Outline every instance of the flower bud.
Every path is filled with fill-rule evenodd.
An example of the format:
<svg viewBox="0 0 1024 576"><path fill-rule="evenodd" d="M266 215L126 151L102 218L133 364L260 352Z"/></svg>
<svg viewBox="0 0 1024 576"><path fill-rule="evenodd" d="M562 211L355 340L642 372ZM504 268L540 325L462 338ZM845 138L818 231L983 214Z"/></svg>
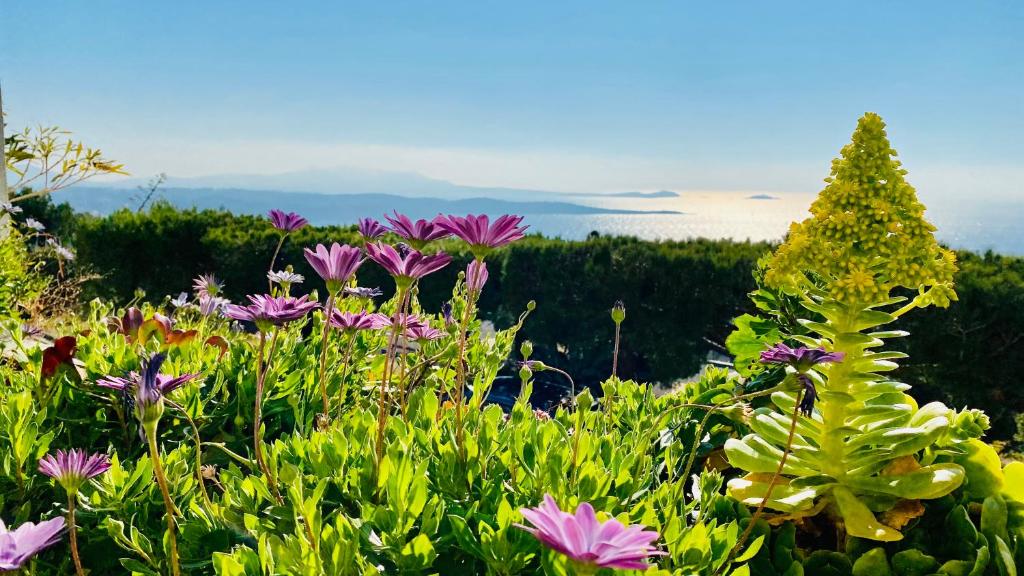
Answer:
<svg viewBox="0 0 1024 576"><path fill-rule="evenodd" d="M612 319L615 324L620 324L624 321L625 317L625 310L624 303L619 299L614 305L611 311L611 315Z"/></svg>
<svg viewBox="0 0 1024 576"><path fill-rule="evenodd" d="M519 372L519 376L522 381L525 382L529 381L533 374L533 373L529 366L523 363L520 368Z"/></svg>
<svg viewBox="0 0 1024 576"><path fill-rule="evenodd" d="M524 360L528 360L533 352L533 343L529 340L525 340L521 343L520 350L521 354Z"/></svg>
<svg viewBox="0 0 1024 576"><path fill-rule="evenodd" d="M753 414L751 406L743 402L739 402L721 409L719 412L731 421L748 425Z"/></svg>

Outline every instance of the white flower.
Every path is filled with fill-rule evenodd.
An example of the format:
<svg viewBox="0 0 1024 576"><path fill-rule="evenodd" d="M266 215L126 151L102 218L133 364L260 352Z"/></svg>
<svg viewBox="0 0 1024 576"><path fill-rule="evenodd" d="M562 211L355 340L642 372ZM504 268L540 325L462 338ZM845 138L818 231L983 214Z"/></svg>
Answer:
<svg viewBox="0 0 1024 576"><path fill-rule="evenodd" d="M287 270L281 270L283 271L268 272L267 276L269 280L275 283L283 285L288 284L299 284L303 282L305 278L301 275Z"/></svg>
<svg viewBox="0 0 1024 576"><path fill-rule="evenodd" d="M12 215L21 213L23 211L22 207L16 206L9 202L0 202L0 212L5 212Z"/></svg>
<svg viewBox="0 0 1024 576"><path fill-rule="evenodd" d="M70 250L62 245L53 238L47 238L47 244L53 248L58 257L70 261L75 260L75 254Z"/></svg>

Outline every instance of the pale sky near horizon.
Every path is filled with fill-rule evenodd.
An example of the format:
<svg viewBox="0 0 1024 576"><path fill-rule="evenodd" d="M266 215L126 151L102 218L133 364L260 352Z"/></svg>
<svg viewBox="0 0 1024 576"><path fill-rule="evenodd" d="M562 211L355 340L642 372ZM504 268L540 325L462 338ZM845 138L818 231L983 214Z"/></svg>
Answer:
<svg viewBox="0 0 1024 576"><path fill-rule="evenodd" d="M799 2L393 2L373 3L299 2L3 2L0 6L0 74L9 129L39 123L65 126L142 178L162 171L179 177L231 173L259 174L340 167L414 172L463 184L577 191L684 189L815 192L862 112L880 112L922 197L1021 200L1024 170L1024 3L1020 2Z"/></svg>

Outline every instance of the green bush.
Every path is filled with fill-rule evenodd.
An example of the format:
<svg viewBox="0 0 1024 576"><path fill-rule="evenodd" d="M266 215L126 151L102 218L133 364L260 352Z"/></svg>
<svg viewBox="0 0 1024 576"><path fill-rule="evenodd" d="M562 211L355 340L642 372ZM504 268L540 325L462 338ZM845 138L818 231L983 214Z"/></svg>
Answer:
<svg viewBox="0 0 1024 576"><path fill-rule="evenodd" d="M484 316L499 323L513 319L529 300L536 300L539 308L520 335L535 342L537 358L566 369L581 383L594 384L610 375L614 327L607 314L615 300L623 300L629 313L622 329L619 374L641 380L667 383L696 373L711 350L719 350L736 314L753 311L745 295L756 287L749 271L758 258L772 248L769 244L706 240L652 242L620 237L593 237L584 241L562 241L534 236L500 251L491 267L491 281L480 305ZM86 287L85 299L97 296L125 304L141 289L152 302L190 288L192 277L212 271L227 282L228 295L234 299L267 290L263 277L251 271L266 269L278 237L265 219L219 211L180 210L159 202L143 214L124 210L106 217L77 214L39 199L38 206L26 206L26 213L37 217L59 236L67 236L78 253L79 265L103 276ZM991 437L1009 439L1016 429L1013 416L1024 411L1024 388L1008 385L1024 367L1024 258L959 251L956 278L960 300L944 310L927 309L898 321L894 326L912 333L894 346L910 355L903 377L923 400L941 400L958 407L969 405L983 409L992 416ZM352 227L303 228L287 241L279 258L279 267L289 263L308 278L315 276L302 257L302 248L326 241L353 242L356 236ZM427 309L436 311L468 257L456 243L444 245L455 252L456 263L424 282L419 298ZM389 290L389 281L380 270L367 270L360 282Z"/></svg>

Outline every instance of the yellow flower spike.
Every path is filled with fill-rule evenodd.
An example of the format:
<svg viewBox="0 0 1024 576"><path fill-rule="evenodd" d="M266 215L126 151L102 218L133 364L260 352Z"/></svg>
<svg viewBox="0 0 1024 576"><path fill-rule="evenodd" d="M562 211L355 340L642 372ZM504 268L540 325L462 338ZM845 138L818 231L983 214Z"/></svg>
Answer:
<svg viewBox="0 0 1024 576"><path fill-rule="evenodd" d="M769 264L765 281L778 287L793 286L804 271L814 272L831 284L827 288L833 297L848 304L868 304L889 297L893 289L903 287L914 290L941 287L935 294L955 296L952 287L952 277L956 270L955 257L952 252L939 246L932 233L936 229L924 219L924 206L918 201L914 188L904 180L905 172L887 138L884 122L877 114L867 113L859 121L850 143L843 147L840 157L833 160L830 176L825 179L826 185L810 208L812 217L791 226L787 240L776 252ZM942 297L931 299L931 303L941 305L949 300Z"/></svg>

